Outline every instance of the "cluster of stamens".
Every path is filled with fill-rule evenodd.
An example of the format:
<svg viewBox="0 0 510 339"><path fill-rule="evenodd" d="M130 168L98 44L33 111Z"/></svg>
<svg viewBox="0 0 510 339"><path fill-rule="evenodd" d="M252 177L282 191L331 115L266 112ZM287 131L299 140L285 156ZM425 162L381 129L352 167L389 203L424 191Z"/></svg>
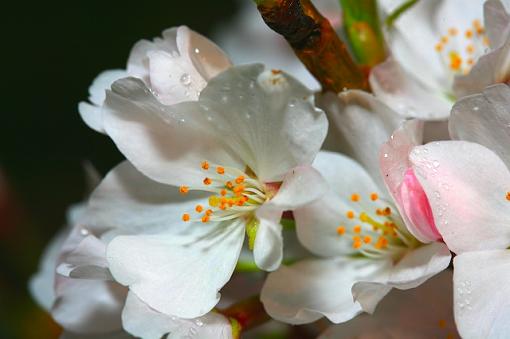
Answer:
<svg viewBox="0 0 510 339"><path fill-rule="evenodd" d="M439 41L435 46L435 50L439 53L444 64L449 69L455 74L467 74L469 72L476 61L485 51L489 44L489 40L482 25L479 20L474 20L471 27L467 28L463 33L456 28L452 28L448 29L448 33L442 36Z"/></svg>
<svg viewBox="0 0 510 339"><path fill-rule="evenodd" d="M407 248L412 246L412 236L405 230L399 226L395 220L391 207L387 206L383 208L378 207L374 209L372 215L365 211L357 212L350 210L346 212L347 219L352 220L353 226L339 225L336 230L338 236L350 236L352 239L352 247L360 253L369 257L377 258L396 254ZM359 194L355 193L350 196L351 202L361 202L362 197ZM377 193L371 193L369 197L370 201L374 203L379 200Z"/></svg>
<svg viewBox="0 0 510 339"><path fill-rule="evenodd" d="M208 161L203 161L200 166L203 171L210 174L203 179L202 184L198 187L181 186L180 189L181 194L187 194L191 189L206 191L213 193L209 198L206 206L199 204L195 206L195 217L186 212L182 216L182 220L186 222L193 221L200 221L204 223L211 221L221 221L228 220L240 217L245 214L254 210L267 199L263 185L253 177L238 169L230 167L225 167L217 165L211 165Z"/></svg>

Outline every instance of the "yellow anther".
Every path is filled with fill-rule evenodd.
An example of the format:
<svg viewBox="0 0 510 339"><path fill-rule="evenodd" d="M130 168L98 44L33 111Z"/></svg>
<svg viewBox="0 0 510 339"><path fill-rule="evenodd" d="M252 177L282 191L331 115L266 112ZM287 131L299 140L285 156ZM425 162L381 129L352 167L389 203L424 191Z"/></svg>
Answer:
<svg viewBox="0 0 510 339"><path fill-rule="evenodd" d="M360 199L360 195L355 193L351 195L351 201L356 202L358 202Z"/></svg>
<svg viewBox="0 0 510 339"><path fill-rule="evenodd" d="M507 192L506 194L506 198L509 202L510 200L510 192Z"/></svg>
<svg viewBox="0 0 510 339"><path fill-rule="evenodd" d="M244 176L240 176L236 178L235 181L238 185L239 184L243 183L245 179Z"/></svg>
<svg viewBox="0 0 510 339"><path fill-rule="evenodd" d="M468 65L472 66L474 63L474 59L470 58L468 59L466 60L468 61L466 61Z"/></svg>
<svg viewBox="0 0 510 339"><path fill-rule="evenodd" d="M446 320L442 319L440 321L439 319L438 326L441 328L445 328L447 323L446 324Z"/></svg>
<svg viewBox="0 0 510 339"><path fill-rule="evenodd" d="M361 233L361 226L359 225L355 225L353 228L353 232L355 233L359 233L357 234Z"/></svg>
<svg viewBox="0 0 510 339"><path fill-rule="evenodd" d="M362 246L362 242L360 241L354 241L352 245L352 246L354 249L358 249Z"/></svg>
<svg viewBox="0 0 510 339"><path fill-rule="evenodd" d="M337 234L342 235L346 234L345 233L345 226L338 226L336 230Z"/></svg>
<svg viewBox="0 0 510 339"><path fill-rule="evenodd" d="M182 215L182 219L185 223L186 222L190 220L190 215L186 213Z"/></svg>
<svg viewBox="0 0 510 339"><path fill-rule="evenodd" d="M378 198L378 194L376 193L371 193L370 198L372 201L376 201Z"/></svg>
<svg viewBox="0 0 510 339"><path fill-rule="evenodd" d="M220 202L220 198L219 198L216 196L210 196L208 200L209 205L212 207L216 207L218 206Z"/></svg>
<svg viewBox="0 0 510 339"><path fill-rule="evenodd" d="M231 181L227 181L225 184L225 185L228 189L232 189L233 187L233 183Z"/></svg>
<svg viewBox="0 0 510 339"><path fill-rule="evenodd" d="M460 70L462 63L462 59L458 53L453 51L449 53L450 63L450 68L455 71Z"/></svg>
<svg viewBox="0 0 510 339"><path fill-rule="evenodd" d="M201 219L201 220L203 223L207 223L210 219L210 217L206 215L204 215Z"/></svg>
<svg viewBox="0 0 510 339"><path fill-rule="evenodd" d="M213 213L214 212L210 209L208 209L205 211L205 215L208 216L212 215Z"/></svg>
<svg viewBox="0 0 510 339"><path fill-rule="evenodd" d="M203 180L204 185L210 185L212 183L212 179L211 179L207 177Z"/></svg>
<svg viewBox="0 0 510 339"><path fill-rule="evenodd" d="M350 210L346 212L346 217L350 219L353 219L355 215L353 211Z"/></svg>
<svg viewBox="0 0 510 339"><path fill-rule="evenodd" d="M457 35L458 31L457 29L452 27L452 28L449 29L448 32L449 35L453 36Z"/></svg>
<svg viewBox="0 0 510 339"><path fill-rule="evenodd" d="M223 175L225 173L225 169L223 167L219 166L216 168L216 172L221 175Z"/></svg>
<svg viewBox="0 0 510 339"><path fill-rule="evenodd" d="M469 44L466 48L466 52L469 54L473 54L475 50L475 48L473 44Z"/></svg>
<svg viewBox="0 0 510 339"><path fill-rule="evenodd" d="M221 197L222 196L225 196L227 193L228 192L224 189L223 188L220 192Z"/></svg>
<svg viewBox="0 0 510 339"><path fill-rule="evenodd" d="M362 212L359 217L360 221L365 222L367 222L369 219L368 215L364 212Z"/></svg>
<svg viewBox="0 0 510 339"><path fill-rule="evenodd" d="M203 207L200 205L196 205L195 210L197 213L201 213L203 211Z"/></svg>
<svg viewBox="0 0 510 339"><path fill-rule="evenodd" d="M180 186L179 190L181 194L187 194L189 191L189 187L187 186Z"/></svg>
<svg viewBox="0 0 510 339"><path fill-rule="evenodd" d="M473 36L473 31L470 29L469 29L465 31L465 36L466 38L471 39Z"/></svg>
<svg viewBox="0 0 510 339"><path fill-rule="evenodd" d="M354 235L356 236L352 236L354 237L352 238L354 242L361 242L361 237L358 235Z"/></svg>
<svg viewBox="0 0 510 339"><path fill-rule="evenodd" d="M365 236L363 239L364 243L369 244L370 244L372 240L370 236Z"/></svg>
<svg viewBox="0 0 510 339"><path fill-rule="evenodd" d="M443 49L443 44L439 43L438 42L435 46L435 50L438 52L441 52Z"/></svg>
<svg viewBox="0 0 510 339"><path fill-rule="evenodd" d="M390 207L386 207L383 211L383 215L387 216L391 215L392 211L391 213L391 209Z"/></svg>
<svg viewBox="0 0 510 339"><path fill-rule="evenodd" d="M440 41L442 41L440 42L444 44L448 43L448 36L442 36Z"/></svg>
<svg viewBox="0 0 510 339"><path fill-rule="evenodd" d="M238 185L233 188L233 192L239 195L244 191L245 187L242 185Z"/></svg>
<svg viewBox="0 0 510 339"><path fill-rule="evenodd" d="M203 161L201 164L201 168L204 170L208 170L209 168L209 163L207 161Z"/></svg>

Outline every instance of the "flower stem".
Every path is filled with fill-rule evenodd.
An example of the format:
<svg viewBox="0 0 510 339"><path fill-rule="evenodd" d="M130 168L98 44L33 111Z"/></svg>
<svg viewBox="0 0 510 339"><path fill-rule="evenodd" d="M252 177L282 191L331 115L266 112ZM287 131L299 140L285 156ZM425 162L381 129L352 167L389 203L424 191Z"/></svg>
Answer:
<svg viewBox="0 0 510 339"><path fill-rule="evenodd" d="M310 0L254 0L263 19L270 28L284 37L291 46L298 57L301 61L320 83L325 91L329 90L338 93L346 89L358 89L369 90L367 78L363 71L353 61L346 46L339 38L327 19L322 16L313 5Z"/></svg>
<svg viewBox="0 0 510 339"><path fill-rule="evenodd" d="M241 332L258 326L270 320L269 315L265 312L264 308L257 295L239 302L223 310L219 310L219 312L229 318L231 322L234 339L239 338Z"/></svg>

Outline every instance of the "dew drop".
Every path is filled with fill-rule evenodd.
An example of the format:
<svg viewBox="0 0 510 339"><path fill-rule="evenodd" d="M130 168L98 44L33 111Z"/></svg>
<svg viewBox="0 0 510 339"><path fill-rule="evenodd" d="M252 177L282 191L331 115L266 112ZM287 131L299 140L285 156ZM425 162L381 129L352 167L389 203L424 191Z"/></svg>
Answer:
<svg viewBox="0 0 510 339"><path fill-rule="evenodd" d="M196 319L195 322L196 325L200 327L204 325L204 324L200 319Z"/></svg>
<svg viewBox="0 0 510 339"><path fill-rule="evenodd" d="M83 228L80 229L80 233L82 236L86 236L90 233L89 232L87 229Z"/></svg>
<svg viewBox="0 0 510 339"><path fill-rule="evenodd" d="M473 109L473 111L478 111L479 109L479 107L478 106L474 106Z"/></svg>
<svg viewBox="0 0 510 339"><path fill-rule="evenodd" d="M383 157L384 155L384 158L388 158L389 156L389 154L388 153L384 153Z"/></svg>
<svg viewBox="0 0 510 339"><path fill-rule="evenodd" d="M195 48L194 51L196 54L199 54L200 52L199 48Z"/></svg>
<svg viewBox="0 0 510 339"><path fill-rule="evenodd" d="M183 73L180 78L180 82L185 86L189 86L191 83L191 76L187 73Z"/></svg>
<svg viewBox="0 0 510 339"><path fill-rule="evenodd" d="M436 168L437 168L441 165L440 164L438 160L434 160L433 162L433 166Z"/></svg>
<svg viewBox="0 0 510 339"><path fill-rule="evenodd" d="M181 124L185 123L185 119L183 118L182 118L178 120L179 124Z"/></svg>

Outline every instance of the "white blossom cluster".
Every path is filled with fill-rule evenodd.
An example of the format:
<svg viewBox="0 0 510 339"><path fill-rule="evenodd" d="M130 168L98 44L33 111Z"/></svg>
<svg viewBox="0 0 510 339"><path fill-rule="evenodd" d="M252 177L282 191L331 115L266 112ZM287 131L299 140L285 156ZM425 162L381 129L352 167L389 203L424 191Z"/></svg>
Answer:
<svg viewBox="0 0 510 339"><path fill-rule="evenodd" d="M126 159L102 178L86 201L69 212L69 226L52 242L30 287L34 295L64 329L63 338L238 338L243 325L221 310L252 295L258 295L270 318L293 326L327 321L331 324L319 338L510 338L510 103L510 2L503 0L420 0L384 29L390 57L372 69L369 78L372 93L351 89L340 93L322 92L290 54L279 52L276 60L284 70L257 64L233 64L225 52L208 39L184 26L167 29L158 38L136 42L129 55L126 69L102 72L91 84L89 102L79 103L79 113L87 125L111 139ZM239 62L262 54L266 60L279 50L277 36L263 30L243 40L234 26L221 39ZM382 18L392 13L405 1L379 0ZM235 41L245 41L238 55ZM247 270L258 272L244 276L238 272Z"/></svg>

